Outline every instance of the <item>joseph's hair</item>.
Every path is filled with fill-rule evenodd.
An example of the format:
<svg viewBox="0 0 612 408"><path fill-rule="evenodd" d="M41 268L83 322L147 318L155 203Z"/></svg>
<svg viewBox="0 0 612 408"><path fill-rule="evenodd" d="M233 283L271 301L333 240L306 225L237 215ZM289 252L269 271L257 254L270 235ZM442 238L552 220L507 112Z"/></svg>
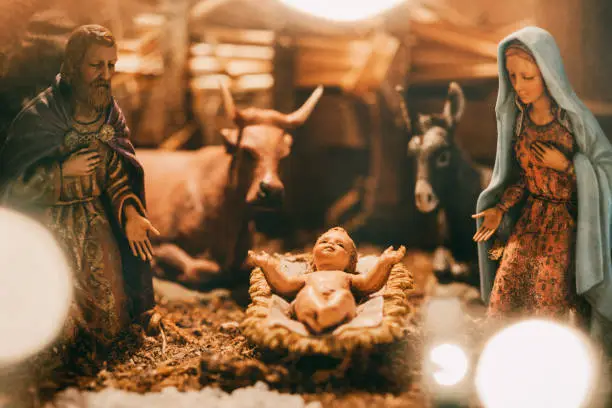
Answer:
<svg viewBox="0 0 612 408"><path fill-rule="evenodd" d="M80 67L90 46L95 44L110 47L116 46L115 38L110 30L100 25L93 24L89 25L84 25L77 28L71 33L66 45L63 64L60 71L62 78L69 82L77 74Z"/></svg>

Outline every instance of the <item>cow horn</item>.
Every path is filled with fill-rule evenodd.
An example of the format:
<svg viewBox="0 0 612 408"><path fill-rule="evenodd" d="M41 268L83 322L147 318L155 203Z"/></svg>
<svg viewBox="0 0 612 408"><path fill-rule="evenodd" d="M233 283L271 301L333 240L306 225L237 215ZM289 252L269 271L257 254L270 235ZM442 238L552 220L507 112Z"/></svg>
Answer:
<svg viewBox="0 0 612 408"><path fill-rule="evenodd" d="M227 86L223 81L219 81L219 86L221 90L223 101L227 116L235 123L236 123L239 115L237 110L232 96Z"/></svg>
<svg viewBox="0 0 612 408"><path fill-rule="evenodd" d="M287 126L292 127L298 126L304 123L307 119L318 102L323 93L323 86L319 85L313 92L311 95L301 107L295 111L289 114L285 115L285 122Z"/></svg>

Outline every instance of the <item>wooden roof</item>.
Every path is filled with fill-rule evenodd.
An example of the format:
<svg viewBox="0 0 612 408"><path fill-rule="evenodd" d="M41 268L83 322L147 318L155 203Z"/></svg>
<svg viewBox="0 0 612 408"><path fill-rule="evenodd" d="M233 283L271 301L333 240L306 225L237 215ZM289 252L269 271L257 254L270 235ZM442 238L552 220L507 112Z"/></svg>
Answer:
<svg viewBox="0 0 612 408"><path fill-rule="evenodd" d="M192 31L206 31L210 26L231 27L249 30L269 30L298 39L303 44L310 44L323 36L326 49L340 48L342 43L346 44L361 40L363 47L372 44L378 32L377 46L387 50L386 58L390 59L394 47L392 43L382 44L381 32L396 38L401 44L410 48L410 62L409 83L447 82L453 80L492 79L497 76L496 54L498 42L507 34L529 22L518 22L506 27L483 27L465 17L459 12L445 5L447 3L437 0L416 0L408 1L374 19L362 22L340 23L311 16L292 9L275 0L202 0L192 8L190 14ZM334 62L341 65L352 60L336 55ZM298 63L298 69L309 69ZM364 59L357 64L367 65Z"/></svg>

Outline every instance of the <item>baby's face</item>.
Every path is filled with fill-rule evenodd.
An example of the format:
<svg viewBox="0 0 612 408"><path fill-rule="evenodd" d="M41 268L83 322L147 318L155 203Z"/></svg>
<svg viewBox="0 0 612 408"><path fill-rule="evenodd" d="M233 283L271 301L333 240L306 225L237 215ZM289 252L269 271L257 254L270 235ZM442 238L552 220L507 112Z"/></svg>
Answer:
<svg viewBox="0 0 612 408"><path fill-rule="evenodd" d="M328 231L318 239L313 249L314 264L317 270L346 270L350 263L353 244L349 236L341 231Z"/></svg>

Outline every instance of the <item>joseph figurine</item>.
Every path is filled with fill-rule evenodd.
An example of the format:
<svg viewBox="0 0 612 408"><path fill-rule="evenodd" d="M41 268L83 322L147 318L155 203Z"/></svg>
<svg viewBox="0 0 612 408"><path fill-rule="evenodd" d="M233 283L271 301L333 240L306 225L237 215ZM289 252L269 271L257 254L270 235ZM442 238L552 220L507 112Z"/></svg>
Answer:
<svg viewBox="0 0 612 408"><path fill-rule="evenodd" d="M23 212L37 219L51 230L65 251L73 270L75 297L60 343L73 341L77 334L85 333L104 346L110 345L120 330L137 319L146 324L154 312L154 303L151 268L152 250L148 234L159 234L146 217L143 170L135 155L124 116L112 95L111 84L117 58L117 47L112 32L98 24L78 27L69 37L61 70L54 83L25 106L8 129L6 141L0 150L0 203Z"/></svg>

